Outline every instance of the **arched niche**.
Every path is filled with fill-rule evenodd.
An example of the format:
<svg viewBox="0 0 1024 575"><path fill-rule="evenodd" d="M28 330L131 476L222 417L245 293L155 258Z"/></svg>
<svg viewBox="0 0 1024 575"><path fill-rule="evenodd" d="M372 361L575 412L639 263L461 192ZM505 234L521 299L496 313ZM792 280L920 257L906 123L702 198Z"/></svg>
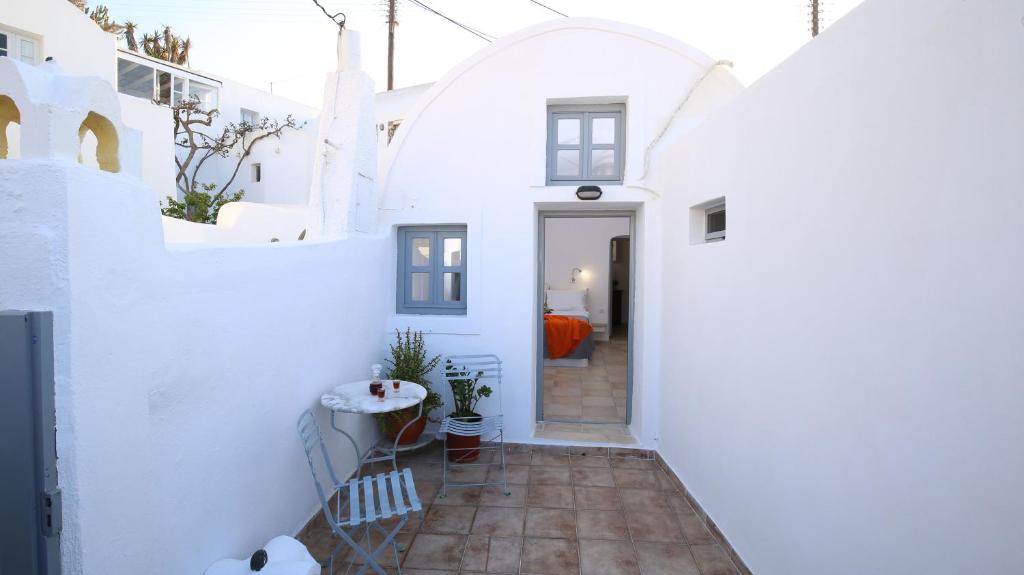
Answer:
<svg viewBox="0 0 1024 575"><path fill-rule="evenodd" d="M21 121L20 112L14 101L8 96L4 95L0 95L0 159L15 159L20 157L20 125Z"/></svg>
<svg viewBox="0 0 1024 575"><path fill-rule="evenodd" d="M120 171L120 167L118 154L119 140L117 132L113 124L105 117L94 112L89 113L79 128L79 136L82 147L78 159L80 163L87 164L92 163L84 159L88 156L91 160L93 144L95 147L95 153L96 165L102 170L115 173ZM95 144L91 143L94 137Z"/></svg>

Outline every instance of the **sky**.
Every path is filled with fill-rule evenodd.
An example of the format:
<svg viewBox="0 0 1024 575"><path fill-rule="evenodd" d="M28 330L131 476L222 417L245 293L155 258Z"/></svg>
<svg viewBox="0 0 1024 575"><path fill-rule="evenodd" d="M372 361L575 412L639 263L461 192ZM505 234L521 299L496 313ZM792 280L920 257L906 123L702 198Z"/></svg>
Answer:
<svg viewBox="0 0 1024 575"><path fill-rule="evenodd" d="M320 108L325 73L335 68L336 26L309 0L92 0L90 4L107 4L112 17L120 22L129 19L137 23L141 33L168 24L180 35L192 38L191 67L278 94ZM811 39L807 0L540 0L544 4L567 15L605 18L643 26L680 39L716 59L732 60L735 73L746 85L753 82ZM406 0L398 0L395 60L395 88L436 81L455 65L486 46L487 42ZM488 35L499 37L534 24L561 16L530 0L419 0L431 8ZM377 91L386 89L387 35L386 0L319 0L329 12L345 12L349 28L361 32L364 67L375 82ZM855 7L862 0L822 0L826 27Z"/></svg>

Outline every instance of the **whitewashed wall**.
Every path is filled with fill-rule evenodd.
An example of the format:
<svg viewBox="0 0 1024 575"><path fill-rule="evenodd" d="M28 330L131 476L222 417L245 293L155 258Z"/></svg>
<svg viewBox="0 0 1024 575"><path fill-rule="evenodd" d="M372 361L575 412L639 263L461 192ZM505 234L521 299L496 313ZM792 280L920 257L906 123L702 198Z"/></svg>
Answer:
<svg viewBox="0 0 1024 575"><path fill-rule="evenodd" d="M388 91L376 92L375 97L375 120L377 128L378 179L383 179L386 154L389 145L388 136L388 124L395 121L403 122L413 110L418 99L429 90L432 84L421 84Z"/></svg>
<svg viewBox="0 0 1024 575"><path fill-rule="evenodd" d="M663 354L661 451L756 574L1003 573L1017 572L1024 561L1021 485L1024 480L1024 386L1024 276L1021 223L1024 219L1024 4L1022 0L867 2L753 86L664 157L658 180L665 183L665 221L687 222L691 205L723 195L728 199L728 238L720 243L690 246L687 225L665 227Z"/></svg>
<svg viewBox="0 0 1024 575"><path fill-rule="evenodd" d="M116 62L111 58L116 48L116 37L104 31L78 9L66 0L0 0L0 24L34 35L43 37L38 58L41 63L45 57L53 57L64 70L74 74L96 76L113 84L116 77Z"/></svg>
<svg viewBox="0 0 1024 575"><path fill-rule="evenodd" d="M657 323L661 284L658 273L661 246L660 193L645 184L645 152L684 101L685 97L714 62L709 57L678 41L644 29L599 20L563 19L537 25L502 39L468 59L420 97L388 150L381 202L383 221L395 239L395 226L405 224L468 224L468 314L464 317L391 315L389 327L423 329L432 350L441 353L497 353L505 362L504 408L507 441L532 441L535 420L536 330L541 311L536 300L537 209L585 207L575 196L575 186L545 186L546 111L549 98L614 98L627 100L625 185L604 185L604 198L586 207L638 209L638 293L634 340L638 350L635 359L634 431L645 445L655 445L660 331ZM726 71L718 67L704 80L691 103L685 106L676 122L683 131L738 92L739 85ZM394 311L396 275L392 268L388 296ZM655 70L673 70L673 74L656 74Z"/></svg>
<svg viewBox="0 0 1024 575"><path fill-rule="evenodd" d="M545 265L544 282L552 289L568 289L587 290L588 309L591 313L591 323L610 325L610 243L612 238L619 236L629 236L629 218L595 218L591 219L569 218L547 219L545 234ZM576 283L569 283L573 268L580 268L583 273L576 273Z"/></svg>
<svg viewBox="0 0 1024 575"><path fill-rule="evenodd" d="M370 364L381 360L386 349L382 329L389 302L384 297L389 244L383 238L226 247L164 247L159 217L151 208L150 192L136 181L66 162L0 161L0 213L19 213L19 218L0 218L0 309L53 309L55 316L59 474L65 493L64 572L72 575L92 573L198 574L219 556L245 556L275 535L296 532L314 512L316 497L295 428L300 411L318 404L319 395L334 384L365 377ZM345 423L364 444L377 435L370 417L350 417ZM335 444L342 474L355 466L344 444Z"/></svg>

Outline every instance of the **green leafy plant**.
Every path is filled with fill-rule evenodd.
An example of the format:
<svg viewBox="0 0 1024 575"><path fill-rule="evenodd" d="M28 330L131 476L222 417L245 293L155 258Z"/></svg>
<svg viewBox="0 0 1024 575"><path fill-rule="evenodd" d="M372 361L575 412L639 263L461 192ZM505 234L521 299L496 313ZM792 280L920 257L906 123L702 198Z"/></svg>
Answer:
<svg viewBox="0 0 1024 575"><path fill-rule="evenodd" d="M449 359L445 365L445 372L448 378L453 394L455 409L450 415L454 417L469 417L480 416L476 411L476 407L481 398L490 397L493 391L488 385L477 386L479 380L483 375L483 371L479 371L474 374L463 366L456 366Z"/></svg>
<svg viewBox="0 0 1024 575"><path fill-rule="evenodd" d="M211 193L217 188L217 184L202 184L203 191L196 191L196 182L193 182L191 190L183 194L182 202L166 196L167 204L166 208L161 201L161 215L199 223L214 224L221 208L225 204L241 200L244 196L244 190L240 190L232 194L226 194L224 189L217 193Z"/></svg>
<svg viewBox="0 0 1024 575"><path fill-rule="evenodd" d="M427 391L427 395L423 402L423 414L429 421L438 421L430 417L430 413L442 405L443 401L440 395L432 390L427 375L434 370L440 361L440 355L429 358L422 332L412 332L408 327L404 335L399 330L395 330L396 342L390 346L391 357L385 360L387 366L386 379L396 379L421 384ZM417 406L398 411L374 415L379 428L385 433L397 422L409 420L416 416Z"/></svg>

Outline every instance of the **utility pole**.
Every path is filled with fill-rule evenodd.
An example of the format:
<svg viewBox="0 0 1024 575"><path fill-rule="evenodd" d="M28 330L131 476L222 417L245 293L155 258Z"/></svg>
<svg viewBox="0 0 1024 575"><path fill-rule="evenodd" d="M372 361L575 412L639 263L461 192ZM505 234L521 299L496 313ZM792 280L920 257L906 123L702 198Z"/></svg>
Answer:
<svg viewBox="0 0 1024 575"><path fill-rule="evenodd" d="M812 37L816 37L819 33L820 11L820 0L811 0L810 9L811 7L811 31Z"/></svg>
<svg viewBox="0 0 1024 575"><path fill-rule="evenodd" d="M396 19L396 0L388 0L388 59L387 82L387 91L393 90L394 70L394 49L395 29L397 24Z"/></svg>

